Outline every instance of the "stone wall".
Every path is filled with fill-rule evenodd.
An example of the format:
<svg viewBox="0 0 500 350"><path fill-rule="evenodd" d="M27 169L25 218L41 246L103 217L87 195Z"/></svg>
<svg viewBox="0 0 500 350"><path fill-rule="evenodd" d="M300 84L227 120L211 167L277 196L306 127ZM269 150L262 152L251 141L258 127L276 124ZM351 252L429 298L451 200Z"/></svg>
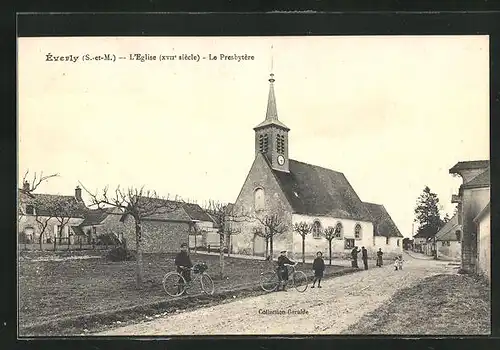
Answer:
<svg viewBox="0 0 500 350"><path fill-rule="evenodd" d="M491 283L491 241L490 218L490 212L483 217L479 223L478 246L478 270L479 274L484 275Z"/></svg>

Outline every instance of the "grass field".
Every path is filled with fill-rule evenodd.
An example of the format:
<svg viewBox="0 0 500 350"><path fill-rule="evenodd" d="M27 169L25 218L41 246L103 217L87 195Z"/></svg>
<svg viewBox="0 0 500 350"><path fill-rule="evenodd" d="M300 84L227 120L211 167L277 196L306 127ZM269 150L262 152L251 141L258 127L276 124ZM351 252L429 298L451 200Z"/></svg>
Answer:
<svg viewBox="0 0 500 350"><path fill-rule="evenodd" d="M102 258L82 260L48 261L38 261L23 260L19 262L19 317L20 335L24 328L59 319L124 309L136 306L167 301L171 299L163 290L162 278L165 273L174 270L174 255L162 254L144 254L145 279L141 289L137 289L135 283L135 261L121 262L110 262ZM214 277L215 291L238 289L240 286L259 283L259 273L272 267L269 262L225 257L225 270L226 278L222 280L217 278L219 256L201 255L192 255L193 262L206 262L210 268L206 271ZM347 268L336 266L327 266L326 275L338 272ZM311 274L311 266L299 264L299 269Z"/></svg>
<svg viewBox="0 0 500 350"><path fill-rule="evenodd" d="M439 275L427 278L417 285L413 287L400 290L393 297L389 303L366 315L358 322L349 328L347 333L366 334L445 335L486 335L491 333L490 318L491 313L490 288L487 283L475 277L456 274L458 275Z"/></svg>

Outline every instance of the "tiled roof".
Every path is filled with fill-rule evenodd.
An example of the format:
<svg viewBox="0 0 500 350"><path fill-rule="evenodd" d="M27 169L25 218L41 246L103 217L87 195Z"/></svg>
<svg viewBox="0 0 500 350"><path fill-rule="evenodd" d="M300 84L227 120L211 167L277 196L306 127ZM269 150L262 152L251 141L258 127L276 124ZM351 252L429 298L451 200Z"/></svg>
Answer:
<svg viewBox="0 0 500 350"><path fill-rule="evenodd" d="M88 209L85 214L85 220L79 225L82 226L88 226L97 225L99 224L110 215L111 212L118 211L117 208L108 208L106 209Z"/></svg>
<svg viewBox="0 0 500 350"><path fill-rule="evenodd" d="M488 166L487 170L478 175L471 180L465 184L464 183L463 188L480 187L486 187L490 186L490 169Z"/></svg>
<svg viewBox="0 0 500 350"><path fill-rule="evenodd" d="M54 214L54 208L61 208L61 212L63 212L66 217L80 218L84 218L84 215L87 210L83 202L78 202L74 196L53 195L49 194L32 194L34 199L34 203L35 209L38 215L45 216L52 214ZM57 214L61 216L61 213Z"/></svg>
<svg viewBox="0 0 500 350"><path fill-rule="evenodd" d="M485 168L489 167L490 162L488 161L490 160L477 160L475 161L463 161L459 162L452 167L449 171L450 173L454 173L458 171L464 170L468 170Z"/></svg>
<svg viewBox="0 0 500 350"><path fill-rule="evenodd" d="M345 174L328 169L289 159L289 173L273 170L274 173L294 212L309 215L321 215L349 219L371 221L370 214L344 175Z"/></svg>
<svg viewBox="0 0 500 350"><path fill-rule="evenodd" d="M191 219L193 220L206 221L210 222L213 221L209 215L197 204L189 204L184 204L183 208Z"/></svg>
<svg viewBox="0 0 500 350"><path fill-rule="evenodd" d="M394 237L403 237L396 225L383 205L365 202L364 204L370 213L371 217L373 218L373 222L375 230L375 236Z"/></svg>
<svg viewBox="0 0 500 350"><path fill-rule="evenodd" d="M441 241L458 241L458 239L455 232L462 229L458 223L458 215L455 214L436 234L436 240Z"/></svg>

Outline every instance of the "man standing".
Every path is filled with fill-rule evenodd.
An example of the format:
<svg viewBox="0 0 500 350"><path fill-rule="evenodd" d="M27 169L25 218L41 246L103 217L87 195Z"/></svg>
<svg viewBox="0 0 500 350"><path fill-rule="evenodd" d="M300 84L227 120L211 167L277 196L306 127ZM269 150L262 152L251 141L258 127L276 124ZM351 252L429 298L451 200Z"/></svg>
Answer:
<svg viewBox="0 0 500 350"><path fill-rule="evenodd" d="M356 245L352 250L351 252L352 266L352 267L357 268L358 268L358 262L357 260L358 254L360 251Z"/></svg>
<svg viewBox="0 0 500 350"><path fill-rule="evenodd" d="M296 263L290 260L286 255L287 251L281 251L280 255L277 260L278 266L277 272L280 283L278 286L277 291L281 290L280 289L280 285L282 285L282 291L286 291L285 287L288 280L288 269L286 265L295 265Z"/></svg>
<svg viewBox="0 0 500 350"><path fill-rule="evenodd" d="M362 250L362 260L364 265L364 269L367 270L368 270L368 257L366 248L363 245L361 252Z"/></svg>
<svg viewBox="0 0 500 350"><path fill-rule="evenodd" d="M188 248L186 243L182 243L180 249L181 247L181 252L177 254L175 260L175 264L177 268L177 272L182 276L188 284L191 280L191 273L190 269L193 265L189 256L187 252L187 248ZM183 282L182 279L179 279L179 290L181 290Z"/></svg>

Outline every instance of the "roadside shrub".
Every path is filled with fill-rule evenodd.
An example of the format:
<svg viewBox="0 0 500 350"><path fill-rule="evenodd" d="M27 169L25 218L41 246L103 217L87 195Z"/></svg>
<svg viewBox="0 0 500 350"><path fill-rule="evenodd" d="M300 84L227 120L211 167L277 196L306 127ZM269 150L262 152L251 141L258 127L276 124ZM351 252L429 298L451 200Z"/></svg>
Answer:
<svg viewBox="0 0 500 350"><path fill-rule="evenodd" d="M121 246L120 246L110 250L107 255L107 259L114 262L135 260L135 256L132 252Z"/></svg>

